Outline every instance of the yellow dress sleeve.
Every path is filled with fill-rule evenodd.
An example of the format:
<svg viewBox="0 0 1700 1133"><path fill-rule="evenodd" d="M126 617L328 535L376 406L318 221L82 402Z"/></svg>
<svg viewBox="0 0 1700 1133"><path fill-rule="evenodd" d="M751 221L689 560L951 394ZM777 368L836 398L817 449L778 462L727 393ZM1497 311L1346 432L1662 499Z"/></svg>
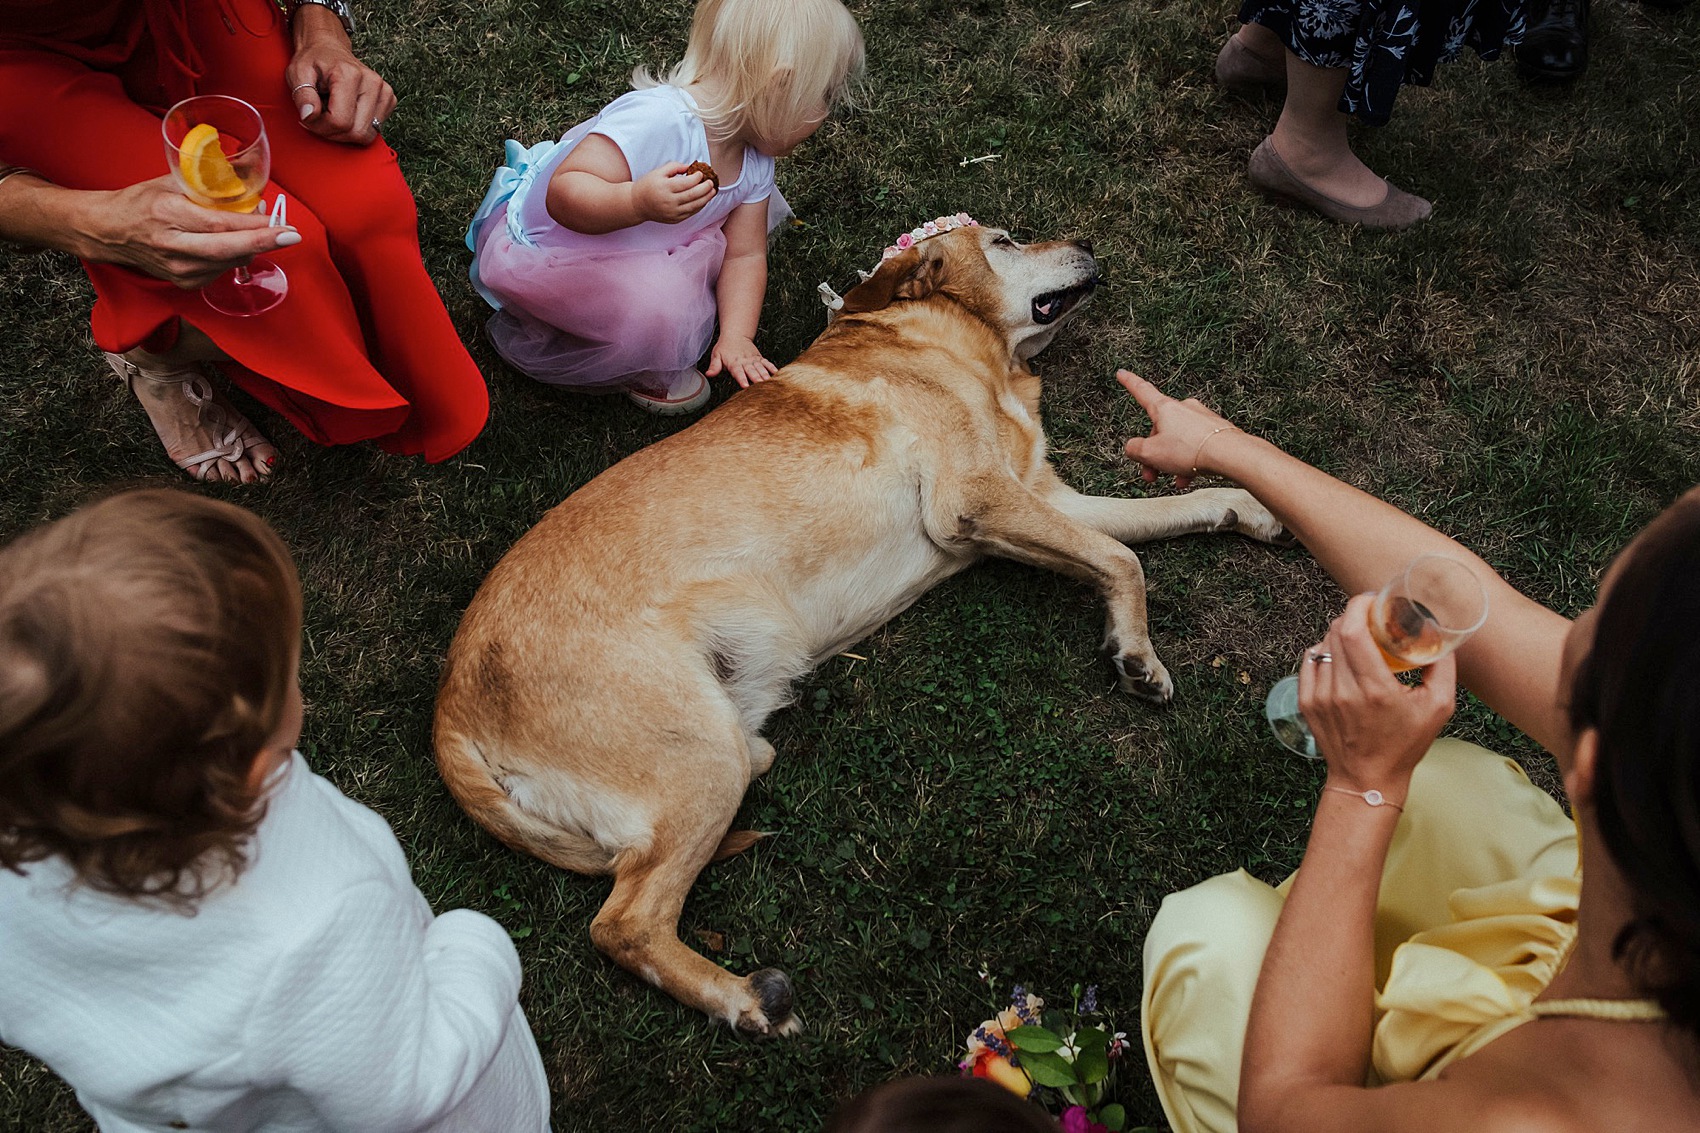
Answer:
<svg viewBox="0 0 1700 1133"><path fill-rule="evenodd" d="M1428 1079L1532 1017L1529 1006L1563 966L1575 939L1580 883L1579 871L1571 876L1541 876L1515 879L1454 892L1450 900L1453 922L1417 934L1395 951L1388 980L1376 1003L1381 1015L1375 1030L1373 1060L1377 1077L1384 1082Z"/></svg>

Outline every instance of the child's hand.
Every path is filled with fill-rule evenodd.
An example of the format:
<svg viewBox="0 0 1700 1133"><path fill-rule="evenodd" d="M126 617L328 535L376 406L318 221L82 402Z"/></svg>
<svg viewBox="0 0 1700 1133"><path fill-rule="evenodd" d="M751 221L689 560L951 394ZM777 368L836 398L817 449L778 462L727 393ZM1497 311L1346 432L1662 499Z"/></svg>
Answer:
<svg viewBox="0 0 1700 1133"><path fill-rule="evenodd" d="M706 375L712 377L724 370L744 389L751 383L765 381L777 373L778 368L761 354L749 338L722 336L714 345Z"/></svg>
<svg viewBox="0 0 1700 1133"><path fill-rule="evenodd" d="M643 219L670 224L679 223L702 209L718 191L702 172L686 173L687 164L672 162L651 171L634 181L633 204Z"/></svg>

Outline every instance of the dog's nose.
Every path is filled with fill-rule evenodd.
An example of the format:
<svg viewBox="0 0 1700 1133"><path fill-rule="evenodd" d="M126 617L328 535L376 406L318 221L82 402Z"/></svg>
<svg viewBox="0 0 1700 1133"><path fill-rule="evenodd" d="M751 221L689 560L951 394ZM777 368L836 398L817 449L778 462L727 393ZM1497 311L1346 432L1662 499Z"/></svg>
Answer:
<svg viewBox="0 0 1700 1133"><path fill-rule="evenodd" d="M1074 244L1089 255L1093 255L1094 251L1093 244L1088 240L1077 240Z"/></svg>

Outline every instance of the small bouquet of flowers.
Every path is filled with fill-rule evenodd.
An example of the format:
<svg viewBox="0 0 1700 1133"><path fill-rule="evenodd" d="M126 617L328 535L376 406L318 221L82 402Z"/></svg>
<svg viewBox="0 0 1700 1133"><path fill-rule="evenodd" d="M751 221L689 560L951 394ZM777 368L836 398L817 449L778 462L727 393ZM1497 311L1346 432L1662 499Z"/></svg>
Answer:
<svg viewBox="0 0 1700 1133"><path fill-rule="evenodd" d="M1109 1101L1115 1066L1128 1050L1127 1036L1105 1024L1087 1024L1087 1016L1097 1016L1097 986L1075 989L1074 1011L1045 1011L1045 1001L1018 984L1013 990L1010 1006L976 1028L967 1039L966 1054L958 1065L965 1076L984 1077L1023 1097L1031 1097L1058 1110L1063 1133L1121 1133L1126 1127L1126 1113L1122 1105Z"/></svg>

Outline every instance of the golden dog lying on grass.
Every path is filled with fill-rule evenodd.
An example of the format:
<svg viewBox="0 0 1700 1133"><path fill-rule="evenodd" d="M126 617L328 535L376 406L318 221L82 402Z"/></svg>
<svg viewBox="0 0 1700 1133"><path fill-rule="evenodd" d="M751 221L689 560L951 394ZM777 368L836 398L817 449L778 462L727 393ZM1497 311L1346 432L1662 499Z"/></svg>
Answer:
<svg viewBox="0 0 1700 1133"><path fill-rule="evenodd" d="M810 348L771 381L746 388L698 423L619 462L554 508L497 564L468 609L450 649L434 721L438 767L460 805L505 844L568 870L614 874L613 890L589 930L598 948L649 983L747 1033L788 1034L799 1030L788 977L770 968L739 978L680 943L676 926L687 891L705 864L749 846L758 835L728 831L748 784L771 766L776 752L759 732L798 678L906 608L931 586L989 554L1044 566L1096 584L1109 606L1105 643L1124 690L1162 702L1173 688L1148 639L1142 566L1124 543L1196 532L1235 531L1269 541L1283 534L1273 517L1245 491L1219 488L1148 500L1081 496L1062 483L1048 463L1038 407L1040 381L1025 366L1098 282L1088 244L1017 244L997 229L965 227L923 241L889 260L846 296L842 311ZM737 491L707 490L737 470Z"/></svg>

